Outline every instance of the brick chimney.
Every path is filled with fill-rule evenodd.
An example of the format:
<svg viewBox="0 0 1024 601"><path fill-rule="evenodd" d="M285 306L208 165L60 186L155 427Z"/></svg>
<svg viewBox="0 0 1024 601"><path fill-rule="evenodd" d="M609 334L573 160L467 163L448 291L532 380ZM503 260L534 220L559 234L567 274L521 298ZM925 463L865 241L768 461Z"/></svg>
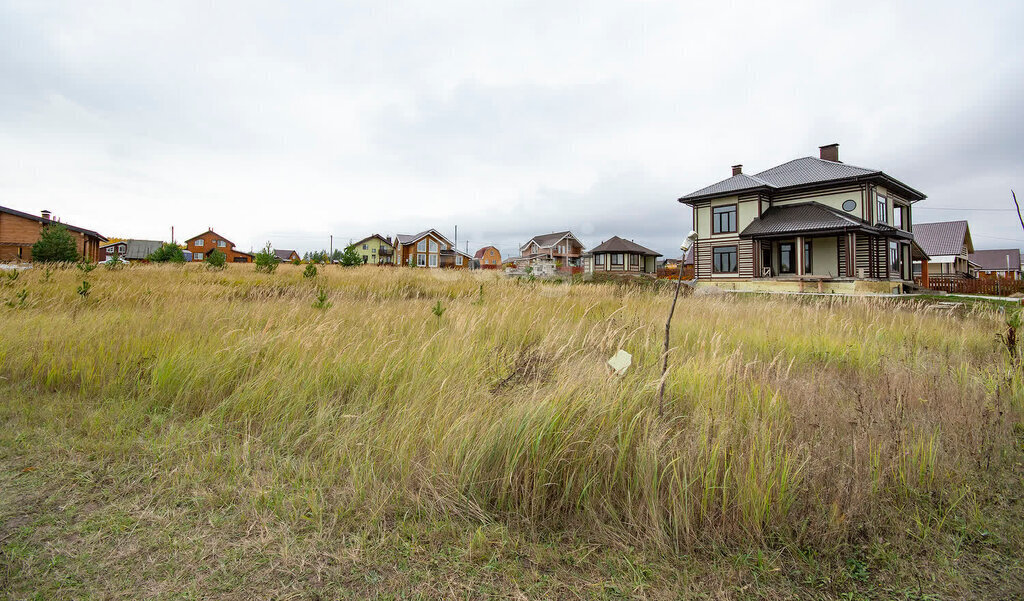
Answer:
<svg viewBox="0 0 1024 601"><path fill-rule="evenodd" d="M48 221L51 220L51 212L48 210L42 210L41 212L41 216L44 220Z"/></svg>
<svg viewBox="0 0 1024 601"><path fill-rule="evenodd" d="M732 165L732 175L734 176L742 174L742 164Z"/></svg>
<svg viewBox="0 0 1024 601"><path fill-rule="evenodd" d="M835 162L839 162L839 144L836 143L831 144L819 147L820 155L820 159Z"/></svg>

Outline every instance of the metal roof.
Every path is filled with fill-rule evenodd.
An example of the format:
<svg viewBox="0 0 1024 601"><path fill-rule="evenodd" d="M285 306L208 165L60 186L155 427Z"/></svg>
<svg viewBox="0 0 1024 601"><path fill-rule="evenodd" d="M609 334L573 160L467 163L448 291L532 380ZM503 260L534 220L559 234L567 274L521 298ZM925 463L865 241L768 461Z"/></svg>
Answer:
<svg viewBox="0 0 1024 601"><path fill-rule="evenodd" d="M987 271L1005 271L1009 268L1010 271L1019 271L1021 268L1020 253L1022 252L1018 249L1008 249L980 250L969 255L970 261L977 263L980 270Z"/></svg>
<svg viewBox="0 0 1024 601"><path fill-rule="evenodd" d="M777 190L795 187L866 178L880 178L890 185L899 188L912 200L919 200L925 198L923 194L878 170L865 168L834 161L830 161L814 157L802 157L782 164L753 175L739 174L681 197L678 201L683 202L691 200L731 195L747 191L754 191L760 189Z"/></svg>
<svg viewBox="0 0 1024 601"><path fill-rule="evenodd" d="M968 222L964 220L955 221L924 223L917 223L913 225L914 238L924 251L930 256L959 255L966 243L969 252L973 251L973 245L970 240Z"/></svg>
<svg viewBox="0 0 1024 601"><path fill-rule="evenodd" d="M104 245L99 248L102 249L123 244L126 246L126 250L122 257L126 259L135 260L144 260L163 245L163 241L151 240L128 239Z"/></svg>
<svg viewBox="0 0 1024 601"><path fill-rule="evenodd" d="M554 232L549 234L539 235L533 237L520 247L521 250L527 247L532 242L536 242L539 247L543 248L547 248L552 246L565 237L570 236L583 246L581 241L570 232L572 231L568 231Z"/></svg>
<svg viewBox="0 0 1024 601"><path fill-rule="evenodd" d="M632 241L621 238L617 236L613 237L594 248L590 252L590 254L611 252L616 253L634 253L649 256L662 256L661 254L638 244Z"/></svg>
<svg viewBox="0 0 1024 601"><path fill-rule="evenodd" d="M399 244L407 245L417 241L427 235L432 233L450 245L452 245L451 241L434 229L428 229L413 235L401 234L396 235Z"/></svg>
<svg viewBox="0 0 1024 601"><path fill-rule="evenodd" d="M279 249L274 249L274 253L277 259L281 261L289 261L293 252L297 254L295 250Z"/></svg>
<svg viewBox="0 0 1024 601"><path fill-rule="evenodd" d="M764 212L761 217L754 220L740 233L740 237L769 237L793 235L804 233L821 233L849 231L862 231L874 234L910 238L910 234L881 224L873 227L857 218L817 202L812 201L803 203L775 206Z"/></svg>

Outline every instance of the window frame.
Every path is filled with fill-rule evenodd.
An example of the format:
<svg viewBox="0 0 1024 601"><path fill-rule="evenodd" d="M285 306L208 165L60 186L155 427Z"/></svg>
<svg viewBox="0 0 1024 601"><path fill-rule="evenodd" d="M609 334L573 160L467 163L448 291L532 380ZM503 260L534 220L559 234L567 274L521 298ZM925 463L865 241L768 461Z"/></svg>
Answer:
<svg viewBox="0 0 1024 601"><path fill-rule="evenodd" d="M605 253L597 253L595 256L595 265L599 266L604 267L605 263Z"/></svg>
<svg viewBox="0 0 1024 601"><path fill-rule="evenodd" d="M428 267L434 268L438 266L438 254L428 254Z"/></svg>
<svg viewBox="0 0 1024 601"><path fill-rule="evenodd" d="M893 212L893 222L891 225L896 228L901 230L905 230L904 207L896 203L893 203L892 214ZM898 217L898 225L897 222L897 215Z"/></svg>
<svg viewBox="0 0 1024 601"><path fill-rule="evenodd" d="M203 252L193 252L193 261L203 261L205 256Z"/></svg>
<svg viewBox="0 0 1024 601"><path fill-rule="evenodd" d="M795 254L796 248L795 242L780 242L778 250L779 267L778 272L780 274L796 274L796 258ZM783 251L784 247L788 247L789 251L789 269L784 269L783 256Z"/></svg>
<svg viewBox="0 0 1024 601"><path fill-rule="evenodd" d="M438 242L433 239L428 240L429 250L430 253L436 253L440 251L440 246Z"/></svg>
<svg viewBox="0 0 1024 601"><path fill-rule="evenodd" d="M423 253L427 252L427 240L423 239L419 241L418 240L416 249L418 253Z"/></svg>
<svg viewBox="0 0 1024 601"><path fill-rule="evenodd" d="M204 239L198 239L193 241L193 246L198 247L204 247L205 243Z"/></svg>
<svg viewBox="0 0 1024 601"><path fill-rule="evenodd" d="M806 238L804 241L803 270L804 274L813 273L812 260L813 250L812 239Z"/></svg>
<svg viewBox="0 0 1024 601"><path fill-rule="evenodd" d="M629 253L629 263L630 267L639 267L639 255L634 253Z"/></svg>
<svg viewBox="0 0 1024 601"><path fill-rule="evenodd" d="M426 267L426 254L422 253L418 253L416 256L416 267Z"/></svg>
<svg viewBox="0 0 1024 601"><path fill-rule="evenodd" d="M611 267L622 267L624 264L624 257L623 253L611 253L610 256L611 257L610 264Z"/></svg>
<svg viewBox="0 0 1024 601"><path fill-rule="evenodd" d="M217 243L217 247L222 248L226 248L226 241L222 240L218 240Z"/></svg>
<svg viewBox="0 0 1024 601"><path fill-rule="evenodd" d="M456 263L454 263L458 266L462 266L464 262L463 261L463 256L460 254L456 254Z"/></svg>
<svg viewBox="0 0 1024 601"><path fill-rule="evenodd" d="M888 213L888 198L884 195L876 192L876 209L875 222L889 224ZM881 214L881 218L879 218L879 213Z"/></svg>
<svg viewBox="0 0 1024 601"><path fill-rule="evenodd" d="M732 203L734 204L711 206L712 235L736 233L738 230L738 203ZM716 218L720 215L727 215L731 213L731 229L720 229L719 220Z"/></svg>
<svg viewBox="0 0 1024 601"><path fill-rule="evenodd" d="M738 245L720 245L712 247L712 274L738 274ZM731 270L720 270L718 263L716 260L718 255L728 253L733 255L733 264Z"/></svg>
<svg viewBox="0 0 1024 601"><path fill-rule="evenodd" d="M889 240L888 253L890 276L894 273L898 275L902 280L903 276L902 268L903 264L901 246L896 240Z"/></svg>

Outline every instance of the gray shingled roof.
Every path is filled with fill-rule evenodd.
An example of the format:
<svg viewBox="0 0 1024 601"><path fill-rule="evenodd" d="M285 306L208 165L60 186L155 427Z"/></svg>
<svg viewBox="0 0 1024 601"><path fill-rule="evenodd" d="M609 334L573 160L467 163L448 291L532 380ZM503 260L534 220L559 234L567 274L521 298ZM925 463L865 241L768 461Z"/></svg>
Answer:
<svg viewBox="0 0 1024 601"><path fill-rule="evenodd" d="M774 190L806 185L840 181L873 176L885 179L892 184L904 188L912 199L922 199L925 195L888 176L881 171L813 157L803 157L785 163L753 175L739 174L681 197L680 201L735 194L741 192L762 189Z"/></svg>
<svg viewBox="0 0 1024 601"><path fill-rule="evenodd" d="M617 236L613 237L594 248L590 252L590 254L611 252L618 253L634 253L649 256L662 256L661 254L640 245L632 241L623 239Z"/></svg>
<svg viewBox="0 0 1024 601"><path fill-rule="evenodd" d="M146 240L130 239L116 244L126 243L126 251L122 257L130 260L144 260L163 245L163 241L151 240ZM113 245L104 245L108 247Z"/></svg>
<svg viewBox="0 0 1024 601"><path fill-rule="evenodd" d="M790 235L802 232L835 231L874 229L858 219L816 202L808 202L773 207L764 212L760 218L754 220L741 232L739 236L757 236Z"/></svg>
<svg viewBox="0 0 1024 601"><path fill-rule="evenodd" d="M289 261L292 253L297 252L293 250L281 249L274 249L274 253L277 259L281 261Z"/></svg>
<svg viewBox="0 0 1024 601"><path fill-rule="evenodd" d="M526 244L522 245L522 248L528 245L531 241L537 243L539 247L545 248L553 245L567 235L572 235L570 230L535 236L529 240Z"/></svg>
<svg viewBox="0 0 1024 601"><path fill-rule="evenodd" d="M929 256L934 257L938 256L959 255L964 244L969 242L968 222L964 220L955 221L926 223L918 223L913 225L914 239Z"/></svg>
<svg viewBox="0 0 1024 601"><path fill-rule="evenodd" d="M970 254L969 259L978 265L980 270L989 271L1006 271L1008 262L1010 271L1019 271L1021 267L1020 255L1021 251L1015 248L1010 249L980 250Z"/></svg>
<svg viewBox="0 0 1024 601"><path fill-rule="evenodd" d="M61 224L68 230L84 234L90 236L98 238L105 241L106 237L93 230L91 230L53 220L49 220L37 215L27 213L6 207L0 206L0 212L6 213L15 216L35 221L44 225L55 224Z"/></svg>
<svg viewBox="0 0 1024 601"><path fill-rule="evenodd" d="M399 244L406 245L416 241L428 234L432 232L450 244L452 243L435 229L428 229L413 235L401 234L396 235Z"/></svg>

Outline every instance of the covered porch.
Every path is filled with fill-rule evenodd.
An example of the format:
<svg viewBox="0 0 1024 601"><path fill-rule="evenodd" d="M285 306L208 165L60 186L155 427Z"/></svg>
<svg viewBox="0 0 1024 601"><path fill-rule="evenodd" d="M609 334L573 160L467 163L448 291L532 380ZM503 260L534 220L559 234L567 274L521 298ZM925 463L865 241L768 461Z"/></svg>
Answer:
<svg viewBox="0 0 1024 601"><path fill-rule="evenodd" d="M821 282L866 280L913 281L912 261L924 254L913 243L909 232L881 224L873 226L817 202L771 208L744 229L740 236L751 241L753 247L754 279L817 283L817 288L824 288Z"/></svg>

